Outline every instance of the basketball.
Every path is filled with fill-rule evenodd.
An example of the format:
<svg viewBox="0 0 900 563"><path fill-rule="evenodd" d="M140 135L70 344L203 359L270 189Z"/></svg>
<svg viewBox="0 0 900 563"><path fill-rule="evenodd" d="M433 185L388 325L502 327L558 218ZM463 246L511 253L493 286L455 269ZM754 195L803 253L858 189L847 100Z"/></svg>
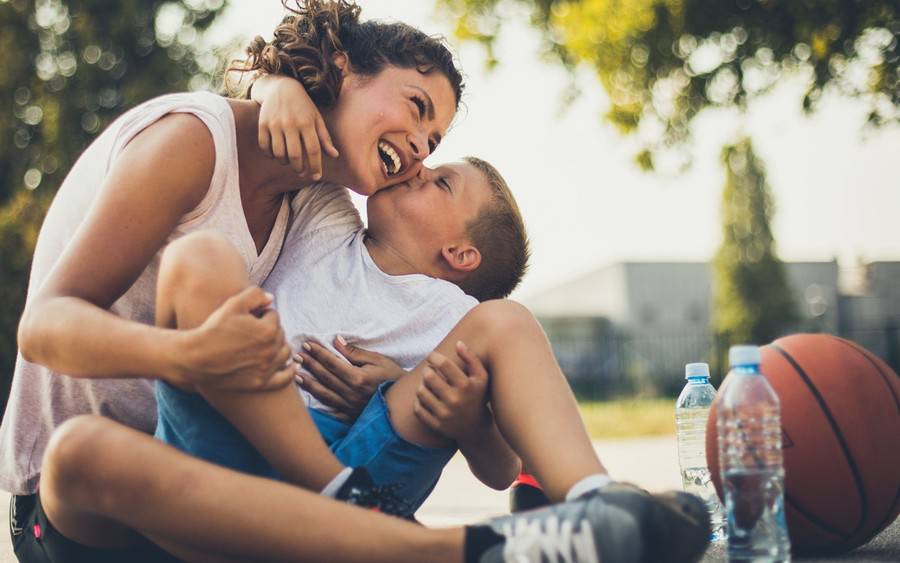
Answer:
<svg viewBox="0 0 900 563"><path fill-rule="evenodd" d="M850 550L865 543L892 522L900 510L900 380L890 367L869 351L850 341L824 334L798 334L782 338L762 348L762 372L779 396L781 406L782 444L785 473L785 511L793 552L800 554L832 554ZM707 424L707 460L718 495L724 499L719 472L714 406Z"/></svg>

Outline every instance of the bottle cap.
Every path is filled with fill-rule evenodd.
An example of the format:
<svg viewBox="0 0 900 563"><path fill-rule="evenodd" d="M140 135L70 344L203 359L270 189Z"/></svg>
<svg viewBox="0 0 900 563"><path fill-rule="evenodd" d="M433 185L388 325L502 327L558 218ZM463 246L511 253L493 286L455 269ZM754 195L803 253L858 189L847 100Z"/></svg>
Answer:
<svg viewBox="0 0 900 563"><path fill-rule="evenodd" d="M729 362L730 366L757 365L761 364L761 355L760 348L755 345L739 345L735 346L732 346L729 351Z"/></svg>
<svg viewBox="0 0 900 563"><path fill-rule="evenodd" d="M685 379L693 377L709 377L709 367L707 363L697 362L699 363L690 363L686 364L685 369Z"/></svg>

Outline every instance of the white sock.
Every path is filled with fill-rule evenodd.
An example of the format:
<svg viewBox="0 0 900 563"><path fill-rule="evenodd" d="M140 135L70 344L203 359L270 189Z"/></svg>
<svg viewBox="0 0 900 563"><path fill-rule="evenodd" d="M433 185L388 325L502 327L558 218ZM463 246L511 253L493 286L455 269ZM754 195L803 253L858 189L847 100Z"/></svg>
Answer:
<svg viewBox="0 0 900 563"><path fill-rule="evenodd" d="M567 501L573 500L590 491L597 490L602 488L614 482L608 474L597 473L588 476L582 479L572 486L567 493L565 499Z"/></svg>
<svg viewBox="0 0 900 563"><path fill-rule="evenodd" d="M353 468L349 467L345 467L342 471L337 474L322 490L320 494L328 497L335 498L340 488L347 480L353 472Z"/></svg>

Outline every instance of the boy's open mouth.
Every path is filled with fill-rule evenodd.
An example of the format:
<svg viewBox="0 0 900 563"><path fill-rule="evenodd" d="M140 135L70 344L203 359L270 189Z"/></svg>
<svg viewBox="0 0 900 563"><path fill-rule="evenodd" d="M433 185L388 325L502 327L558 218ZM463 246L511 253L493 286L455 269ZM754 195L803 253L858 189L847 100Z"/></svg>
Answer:
<svg viewBox="0 0 900 563"><path fill-rule="evenodd" d="M402 168L402 161L398 152L393 145L386 141L380 140L378 143L378 152L384 166L386 176L391 177L400 173Z"/></svg>

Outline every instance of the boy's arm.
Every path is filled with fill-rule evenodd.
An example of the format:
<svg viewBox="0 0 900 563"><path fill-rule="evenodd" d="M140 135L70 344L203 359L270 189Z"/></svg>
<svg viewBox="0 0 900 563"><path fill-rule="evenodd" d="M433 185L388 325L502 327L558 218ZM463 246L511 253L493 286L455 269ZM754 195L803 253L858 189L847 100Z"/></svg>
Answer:
<svg viewBox="0 0 900 563"><path fill-rule="evenodd" d="M488 424L476 430L468 437L457 441L461 452L465 456L472 473L481 481L488 486L497 490L502 490L508 488L521 470L521 461L503 437L495 423L492 414L490 418Z"/></svg>
<svg viewBox="0 0 900 563"><path fill-rule="evenodd" d="M322 149L333 158L337 158L339 154L333 143L319 110L307 93L300 81L290 77L264 74L255 80L251 88L251 99L261 105L258 126L258 142L262 151L285 163L289 163L296 172L315 181L320 180L322 173Z"/></svg>
<svg viewBox="0 0 900 563"><path fill-rule="evenodd" d="M466 371L452 361L441 354L434 352L428 356L422 382L416 394L414 413L421 422L431 430L455 440L466 459L474 475L485 484L497 490L507 488L520 471L521 462L499 431L487 403L488 374L479 359L470 352L462 342L458 342L456 347L458 355L466 365Z"/></svg>

